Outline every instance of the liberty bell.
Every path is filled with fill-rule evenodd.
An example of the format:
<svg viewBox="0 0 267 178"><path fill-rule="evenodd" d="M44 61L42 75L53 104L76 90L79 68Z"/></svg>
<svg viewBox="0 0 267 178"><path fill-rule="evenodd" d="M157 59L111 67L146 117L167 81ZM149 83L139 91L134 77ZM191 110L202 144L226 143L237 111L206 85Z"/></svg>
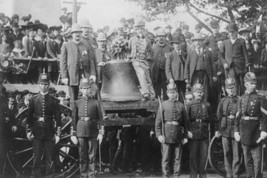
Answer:
<svg viewBox="0 0 267 178"><path fill-rule="evenodd" d="M135 101L141 100L142 97L140 92L138 88L138 80L134 69L131 63L126 62L122 60L113 60L108 62L107 62L105 66L102 67L102 81L101 96L103 100L114 101L116 102Z"/></svg>

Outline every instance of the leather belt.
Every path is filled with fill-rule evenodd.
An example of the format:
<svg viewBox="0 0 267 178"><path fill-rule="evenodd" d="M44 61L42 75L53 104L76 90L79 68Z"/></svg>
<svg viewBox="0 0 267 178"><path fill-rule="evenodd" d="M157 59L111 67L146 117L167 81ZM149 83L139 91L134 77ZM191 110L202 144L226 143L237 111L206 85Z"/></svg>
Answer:
<svg viewBox="0 0 267 178"><path fill-rule="evenodd" d="M259 118L257 117L243 116L240 118L243 120L259 120Z"/></svg>
<svg viewBox="0 0 267 178"><path fill-rule="evenodd" d="M229 119L235 119L235 116L233 115L227 115L226 117Z"/></svg>
<svg viewBox="0 0 267 178"><path fill-rule="evenodd" d="M80 119L78 120L83 121L89 121L93 119L89 117L80 117Z"/></svg>
<svg viewBox="0 0 267 178"><path fill-rule="evenodd" d="M165 124L174 125L176 126L180 124L176 121L166 121Z"/></svg>

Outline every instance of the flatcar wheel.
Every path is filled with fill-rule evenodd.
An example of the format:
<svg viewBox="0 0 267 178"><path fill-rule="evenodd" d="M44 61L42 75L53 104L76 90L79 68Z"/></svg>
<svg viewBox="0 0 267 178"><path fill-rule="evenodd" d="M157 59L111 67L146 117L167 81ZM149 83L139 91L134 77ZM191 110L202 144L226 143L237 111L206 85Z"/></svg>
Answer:
<svg viewBox="0 0 267 178"><path fill-rule="evenodd" d="M214 136L211 141L209 147L208 152L208 156L209 162L211 166L216 172L222 176L225 176L226 174L224 163L224 156L222 142L221 136L220 138L218 138Z"/></svg>
<svg viewBox="0 0 267 178"><path fill-rule="evenodd" d="M68 177L74 174L79 168L78 163L78 151L77 146L72 143L70 139L71 111L68 107L61 105L60 110L61 108L62 115L61 113L62 119L61 117L62 122L61 137L59 143L56 144L55 149L55 156L54 165L55 163L56 176L63 177ZM16 173L23 176L28 177L31 173L33 162L33 151L32 142L26 138L25 123L28 109L23 110L16 118L19 124L18 129L12 143L12 147L10 151L7 155L8 160L11 166Z"/></svg>

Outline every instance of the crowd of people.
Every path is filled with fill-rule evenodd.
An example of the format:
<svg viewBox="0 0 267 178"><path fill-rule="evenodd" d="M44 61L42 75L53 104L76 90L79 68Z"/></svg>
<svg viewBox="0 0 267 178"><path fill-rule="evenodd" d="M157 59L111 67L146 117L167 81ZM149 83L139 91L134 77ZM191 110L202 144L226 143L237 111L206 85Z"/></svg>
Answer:
<svg viewBox="0 0 267 178"><path fill-rule="evenodd" d="M54 135L57 142L60 135L61 123L58 111L59 103L70 107L72 111L71 141L78 145L81 177L94 177L97 145L97 140L102 142L101 153L105 156L103 161L109 164L109 172L127 172L139 169L146 172L159 170L160 164L164 177L169 177L172 171L175 177L179 177L181 173L182 148L188 141L190 177L206 177L207 152L211 131L215 132L215 136L222 137L224 156L224 161L227 177L239 177L240 155L240 150L242 146L247 174L252 177L262 177L261 166L261 153L262 140L267 137L267 122L266 99L255 91L258 89L265 89L264 82L257 81L257 76L264 75L265 71L257 69L267 67L267 43L255 30L241 29L233 22L228 25L226 30L220 29L219 21L211 19L209 27L213 32L207 36L203 34L201 24L195 25L195 33L190 32L189 26L185 24L173 30L171 25L164 27L155 27L154 32L149 32L145 27L145 22L141 20L127 19L122 19L120 27L112 32L107 25L95 33L88 20L72 24L71 15L66 13L66 9L62 9L61 25L49 27L37 20L33 23L30 16L21 18L17 15L13 15L11 19L0 13L1 33L0 55L14 63L16 58L34 58L40 60L30 65L27 76L31 83L39 83L41 92L34 96L29 91L17 92L6 91L1 83L1 91L1 105L1 140L10 144L1 144L0 154L2 159L10 147L12 134L17 131L15 116L26 108L29 110L27 120L27 138L34 141L34 156L32 176L37 178L40 174L42 152L46 152L46 175L54 175L53 159ZM99 125L99 121L104 119L105 113L99 101L93 97L97 92L97 85L101 90L102 76L101 71L110 60L122 60L132 64L138 80L143 102L152 101L159 97L162 101L156 117L155 128L151 126L120 126L103 128ZM19 82L24 79L11 73L2 67L1 82ZM59 78L62 84L68 85L70 98L66 98L66 93L49 88L50 83L58 83ZM19 20L24 20L25 25L19 26ZM56 129L52 123L53 118L56 122ZM47 59L55 59L48 63Z"/></svg>

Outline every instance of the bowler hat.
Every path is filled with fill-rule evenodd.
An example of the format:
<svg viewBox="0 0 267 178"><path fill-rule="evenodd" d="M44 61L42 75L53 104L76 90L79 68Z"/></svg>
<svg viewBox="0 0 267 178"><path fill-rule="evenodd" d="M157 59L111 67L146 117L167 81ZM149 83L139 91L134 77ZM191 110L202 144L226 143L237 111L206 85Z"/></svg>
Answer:
<svg viewBox="0 0 267 178"><path fill-rule="evenodd" d="M106 41L107 40L106 35L105 33L101 32L99 34L98 32L97 41Z"/></svg>
<svg viewBox="0 0 267 178"><path fill-rule="evenodd" d="M219 26L219 21L215 20L211 20L210 23L210 27L214 29L218 28Z"/></svg>
<svg viewBox="0 0 267 178"><path fill-rule="evenodd" d="M71 34L75 32L82 32L80 25L76 23L77 24L73 24L71 30Z"/></svg>
<svg viewBox="0 0 267 178"><path fill-rule="evenodd" d="M246 82L257 82L257 78L255 74L256 73L251 72L247 72L245 75L244 80Z"/></svg>
<svg viewBox="0 0 267 178"><path fill-rule="evenodd" d="M235 31L237 32L238 31L238 27L237 27L236 23L232 22L227 26L227 30L228 32Z"/></svg>
<svg viewBox="0 0 267 178"><path fill-rule="evenodd" d="M162 28L161 28L156 32L156 36L166 36L166 33L164 29Z"/></svg>
<svg viewBox="0 0 267 178"><path fill-rule="evenodd" d="M194 84L193 88L193 92L204 92L204 88L202 84L198 83Z"/></svg>
<svg viewBox="0 0 267 178"><path fill-rule="evenodd" d="M40 84L49 84L49 78L47 74L45 73L41 73L43 74L40 74L38 82Z"/></svg>
<svg viewBox="0 0 267 178"><path fill-rule="evenodd" d="M236 86L236 82L234 78L227 78L225 81L225 87L228 88L232 88Z"/></svg>

